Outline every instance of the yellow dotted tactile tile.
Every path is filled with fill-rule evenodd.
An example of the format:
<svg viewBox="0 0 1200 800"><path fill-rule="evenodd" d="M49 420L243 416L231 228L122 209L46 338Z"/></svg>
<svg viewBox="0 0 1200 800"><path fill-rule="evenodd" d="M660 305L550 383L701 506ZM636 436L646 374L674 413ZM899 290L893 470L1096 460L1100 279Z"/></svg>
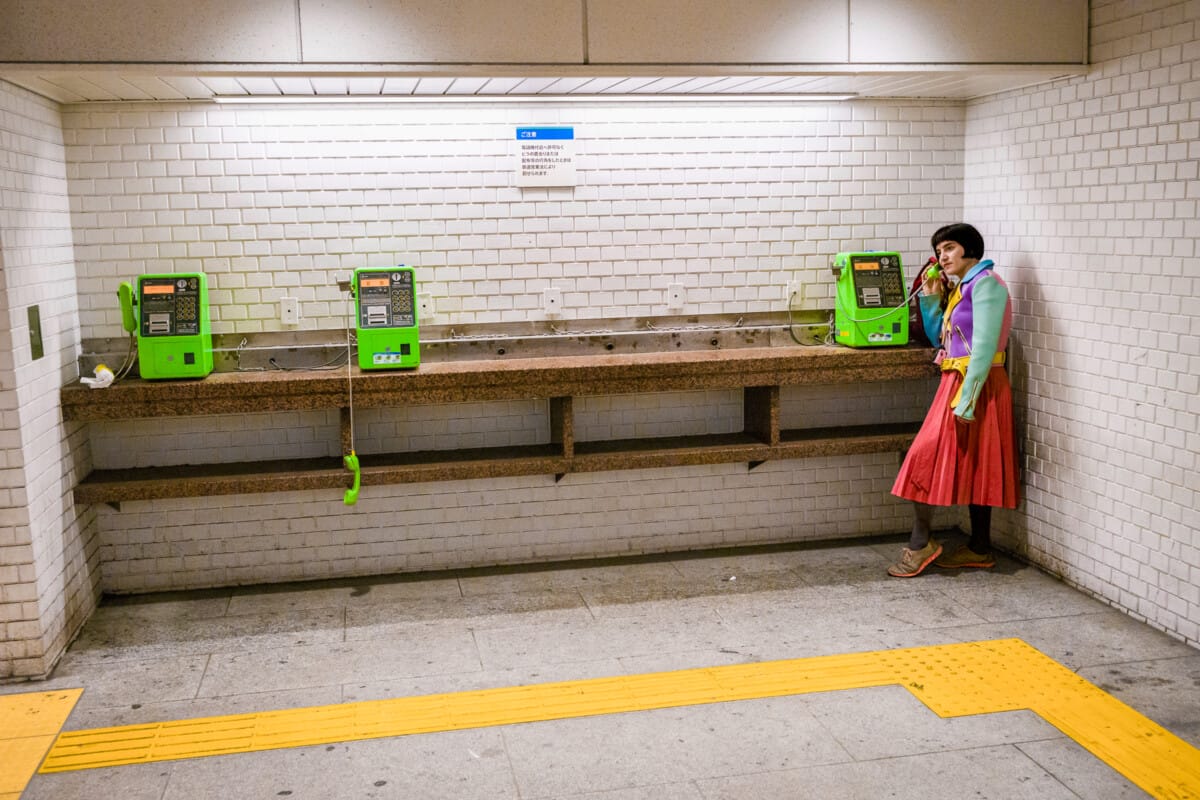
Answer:
<svg viewBox="0 0 1200 800"><path fill-rule="evenodd" d="M695 669L413 697L61 733L40 771L55 772L453 730L886 685L903 686L941 717L949 717L1025 709L1035 712L1154 797L1175 800L1200 797L1200 751L1020 640L1009 639Z"/></svg>
<svg viewBox="0 0 1200 800"><path fill-rule="evenodd" d="M28 693L0 696L0 800L16 800L38 768L82 693L81 688L51 692Z"/></svg>

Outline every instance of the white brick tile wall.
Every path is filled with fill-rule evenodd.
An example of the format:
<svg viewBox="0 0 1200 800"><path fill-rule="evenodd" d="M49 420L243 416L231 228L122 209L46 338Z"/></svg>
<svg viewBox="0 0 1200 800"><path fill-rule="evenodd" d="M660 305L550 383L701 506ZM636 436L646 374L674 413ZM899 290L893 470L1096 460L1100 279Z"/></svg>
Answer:
<svg viewBox="0 0 1200 800"><path fill-rule="evenodd" d="M98 512L105 589L128 592L279 580L281 576L317 578L518 562L660 552L683 548L804 540L894 531L908 525L909 507L886 494L896 470L895 453L867 457L822 458L764 464L751 471L737 464L630 472L569 475L558 484L549 476L364 488L357 506L347 508L336 491L208 498L201 516L190 499L124 503L120 513L103 507ZM837 497L851 494L878 493L879 503L848 505Z"/></svg>
<svg viewBox="0 0 1200 800"><path fill-rule="evenodd" d="M726 433L743 430L742 394L740 390L695 392L669 392L629 395L606 395L576 398L575 403L575 437L580 442Z"/></svg>
<svg viewBox="0 0 1200 800"><path fill-rule="evenodd" d="M121 420L89 423L89 431L94 465L98 469L113 469L190 464L311 458L340 455L339 414L335 409L309 412L258 413L198 418L178 417L156 419L151 426L144 420Z"/></svg>
<svg viewBox="0 0 1200 800"><path fill-rule="evenodd" d="M1020 515L1005 517L1004 542L1094 594L1193 643L1200 643L1200 609L1194 587L1200 575L1200 484L1195 480L1200 429L1200 314L1188 301L1200 288L1197 211L1200 194L1200 5L1166 0L1140 3L1092 1L1092 68L1088 76L973 103L967 109L965 217L978 222L998 263L1006 265L1015 300L1015 335L1022 345L1015 375L1026 424L1027 499Z"/></svg>
<svg viewBox="0 0 1200 800"><path fill-rule="evenodd" d="M119 335L115 285L138 273L201 270L210 276L215 330L228 334L277 329L275 302L284 293L300 297L305 327L336 333L346 318L346 301L333 284L358 265L416 264L423 289L436 297L439 325L542 320L542 289L562 288L565 320L663 315L668 284L685 284L690 314L782 312L786 281L809 281L809 303L831 305L830 255L839 250L888 246L923 255L930 226L954 215L961 179L963 109L957 105L881 104L854 106L558 109L442 108L423 111L417 122L388 110L340 110L78 107L64 110L84 336ZM648 481L641 472L577 476L549 488L536 479L394 487L352 510L325 498L308 510L301 499L211 498L201 519L189 505L149 504L145 524L127 510L104 518L105 588L119 591L551 558L855 534L906 527L906 513L886 495L896 455L850 458L852 478L831 481L828 470L808 461L778 472L729 465L701 491L684 478ZM170 420L165 431L123 422L91 425L96 465L114 467L339 454L337 418L333 413ZM361 453L541 443L550 440L545 400L356 411L356 445ZM740 391L577 398L576 437L581 440L739 431L743 425ZM580 180L575 188L522 190L510 186L515 126L532 122L576 125ZM914 399L896 405L879 387L861 387L850 402L833 387L805 389L784 405L795 426L919 418L929 386L913 386ZM403 506L419 536L343 534L346 521L390 530L399 524L391 504ZM848 514L838 510L861 497L863 469L873 470L882 506ZM797 472L821 478L796 486Z"/></svg>
<svg viewBox="0 0 1200 800"><path fill-rule="evenodd" d="M540 320L542 288L563 289L565 319L661 315L668 283L685 284L689 314L735 314L781 310L785 281L804 279L816 304L831 304L830 255L838 250L889 247L922 261L931 228L961 217L978 224L1013 291L1016 313L1014 374L1024 456L1026 498L1018 512L996 515L1002 543L1132 614L1194 643L1200 641L1200 548L1195 480L1200 450L1200 324L1190 299L1200 290L1196 214L1200 129L1200 40L1195 2L1093 0L1090 75L969 103L857 103L795 107L438 108L404 116L393 110L216 109L192 105L71 107L62 112L82 336L119 336L115 285L141 272L204 270L212 279L216 329L224 334L276 330L275 301L284 292L302 299L305 328L335 331L344 323L346 301L332 284L358 265L415 264L444 324ZM641 552L736 543L836 537L905 529L909 511L889 495L896 454L764 464L750 473L738 465L569 476L557 485L543 477L366 488L358 507L344 507L337 492L216 498L142 503L95 510L106 588L128 591ZM380 450L548 439L543 403L359 411L359 437ZM588 398L578 404L581 439L608 437L632 424L655 435L737 427L739 398L718 392L647 398ZM781 397L785 427L896 421L919 416L932 388L918 382L888 387L788 387ZM214 418L182 424L204 453L337 451L329 415L298 415L283 425L255 415L253 432ZM580 179L574 188L521 190L510 186L513 132L517 124L574 124ZM23 622L39 594L19 583L0 586L6 617ZM46 125L46 107L12 91L0 94L0 112ZM121 464L120 442L135 432L113 425L93 430L102 463ZM0 477L0 497L23 508L27 485ZM19 332L0 348L0 369L20 367ZM0 530L4 547L23 546L26 534L19 520ZM0 435L18 435L20 416L0 412ZM169 449L141 438L136 448L161 459ZM29 252L62 245L52 239L29 246Z"/></svg>
<svg viewBox="0 0 1200 800"><path fill-rule="evenodd" d="M937 385L936 378L931 380L866 383L855 385L827 384L782 387L780 398L780 420L782 429L794 429L880 424L919 421L923 418Z"/></svg>
<svg viewBox="0 0 1200 800"><path fill-rule="evenodd" d="M72 242L64 150L57 106L0 81L0 287L0 314L4 315L6 333L0 342L0 437L3 447L0 469L0 663L0 679L44 676L94 607L98 591L98 572L89 523L92 511L74 508L70 492L86 468L87 445L78 426L64 426L53 398L66 375L74 378L79 347ZM37 305L45 355L35 359L31 348L28 309Z"/></svg>
<svg viewBox="0 0 1200 800"><path fill-rule="evenodd" d="M687 288L688 314L780 311L786 281L799 278L813 284L813 301L831 303L830 256L840 249L885 246L923 254L928 228L951 214L961 181L962 108L954 104L698 108L424 109L417 120L386 109L218 109L166 105L153 112L79 106L64 111L85 337L119 335L119 313L111 299L119 282L141 272L204 271L209 275L216 333L280 330L275 303L284 292L300 298L305 329L332 329L344 323L345 299L333 284L358 265L416 264L421 287L436 298L440 325L542 319L541 290L552 285L564 290L564 319L663 315L667 285L679 281ZM515 128L535 118L576 127L579 181L572 189L522 189L511 186ZM943 202L929 202L935 185Z"/></svg>
<svg viewBox="0 0 1200 800"><path fill-rule="evenodd" d="M356 448L362 454L488 447L502 447L546 443L550 440L548 403L545 399L484 403L462 403L396 408L363 409L355 411Z"/></svg>

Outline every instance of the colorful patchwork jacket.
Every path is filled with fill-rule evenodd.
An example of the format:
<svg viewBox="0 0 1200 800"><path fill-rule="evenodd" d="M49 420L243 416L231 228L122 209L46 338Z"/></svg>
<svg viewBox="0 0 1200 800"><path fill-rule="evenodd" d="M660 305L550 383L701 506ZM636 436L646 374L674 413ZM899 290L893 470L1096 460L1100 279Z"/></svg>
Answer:
<svg viewBox="0 0 1200 800"><path fill-rule="evenodd" d="M930 341L941 342L941 363L943 371L954 370L963 375L963 383L951 403L956 415L966 421L973 420L976 401L992 367L1003 365L1012 323L1012 306L1008 286L994 272L994 262L984 259L970 269L964 278L951 293L944 311L940 308L940 298L935 295L921 295L920 302L924 326Z"/></svg>

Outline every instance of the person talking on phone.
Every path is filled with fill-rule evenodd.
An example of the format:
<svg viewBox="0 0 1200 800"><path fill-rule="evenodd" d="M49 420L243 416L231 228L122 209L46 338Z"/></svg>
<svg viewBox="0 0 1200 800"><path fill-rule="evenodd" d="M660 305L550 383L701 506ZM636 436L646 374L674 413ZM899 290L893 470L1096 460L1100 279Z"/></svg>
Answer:
<svg viewBox="0 0 1200 800"><path fill-rule="evenodd" d="M938 264L927 272L921 287L921 316L930 341L940 345L937 359L942 371L941 381L928 413L905 458L891 492L914 503L915 519L910 539L900 559L887 570L893 577L916 577L931 564L947 568L988 568L995 565L990 538L991 512L994 507L1015 508L1019 498L1018 465L1014 433L1011 388L1005 367L1006 351L1012 320L1012 305L1007 285L995 272L994 262L985 259L982 235L970 224L956 223L939 228L930 239ZM967 544L949 553L931 536L930 528L934 506L968 505L971 531Z"/></svg>

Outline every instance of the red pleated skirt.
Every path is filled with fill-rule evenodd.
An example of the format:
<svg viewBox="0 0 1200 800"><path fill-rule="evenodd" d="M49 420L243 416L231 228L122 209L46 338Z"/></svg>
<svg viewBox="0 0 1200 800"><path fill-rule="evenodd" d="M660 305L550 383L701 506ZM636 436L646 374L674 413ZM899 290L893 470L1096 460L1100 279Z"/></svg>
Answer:
<svg viewBox="0 0 1200 800"><path fill-rule="evenodd" d="M1007 373L1003 368L992 368L976 402L974 421L967 423L956 418L949 404L963 380L957 371L944 372L932 405L902 465L892 489L893 495L913 501L939 506L974 504L1015 509L1019 500L1019 470L1013 419L1011 389Z"/></svg>

